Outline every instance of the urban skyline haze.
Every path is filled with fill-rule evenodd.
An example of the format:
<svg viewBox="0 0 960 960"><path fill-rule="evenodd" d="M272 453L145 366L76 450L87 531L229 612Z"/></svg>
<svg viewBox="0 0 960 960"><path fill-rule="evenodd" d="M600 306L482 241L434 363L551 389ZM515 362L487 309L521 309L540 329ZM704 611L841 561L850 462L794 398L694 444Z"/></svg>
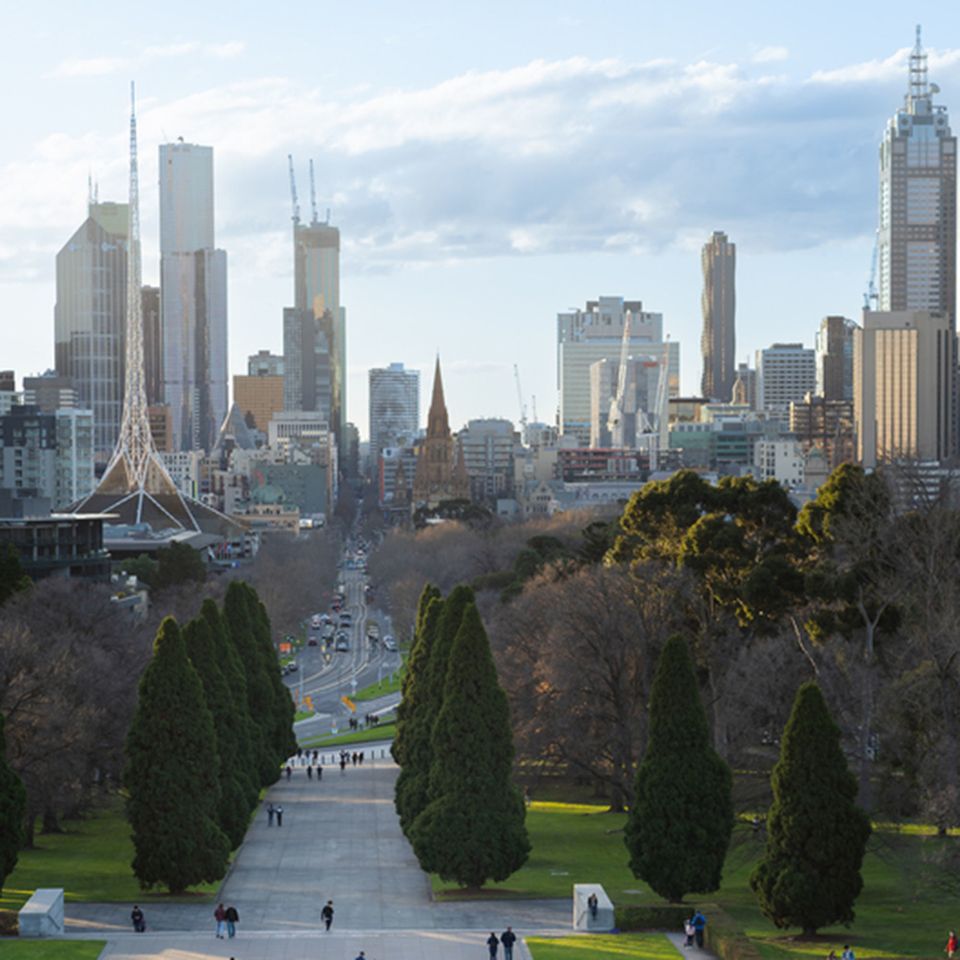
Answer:
<svg viewBox="0 0 960 960"><path fill-rule="evenodd" d="M343 302L347 304L348 418L366 431L367 370L397 361L421 371L421 390L428 390L435 353L440 351L452 426L489 415L519 419L512 370L518 363L526 401L536 394L539 419L552 420L556 405L555 315L601 294L637 299L664 317L664 331L683 345L682 391L696 393L700 375L700 246L718 229L737 243L737 360L777 340L813 346L814 333L824 315L859 316L877 223L877 153L886 122L902 103L915 22L922 22L931 75L947 108L960 105L960 11L943 3L826 5L786 11L748 2L721 8L689 4L696 16L677 17L662 7L613 3L598 10L582 4L487 5L481 12L418 2L400 9L378 2L357 10L294 3L278 15L216 3L198 8L173 1L164 18L108 2L93 19L63 2L5 11L8 27L0 41L0 77L7 89L31 91L5 104L6 151L0 165L0 299L9 328L3 365L24 376L53 366L54 255L85 217L88 173L99 182L99 199L125 202L127 79L139 80L145 282L159 280L157 147L178 137L212 146L216 156L217 244L228 252L230 374L244 374L248 354L282 348L282 311L293 299L292 240L285 155L293 153L304 198L308 156L316 161L319 205L341 229ZM316 57L315 35L337 38Z"/></svg>

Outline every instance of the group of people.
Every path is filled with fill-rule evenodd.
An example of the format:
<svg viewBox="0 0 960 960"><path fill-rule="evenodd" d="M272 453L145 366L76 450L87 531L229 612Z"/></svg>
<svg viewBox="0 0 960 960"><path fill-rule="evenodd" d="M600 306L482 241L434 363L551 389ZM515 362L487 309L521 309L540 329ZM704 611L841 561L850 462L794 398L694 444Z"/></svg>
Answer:
<svg viewBox="0 0 960 960"><path fill-rule="evenodd" d="M489 955L492 960L498 956L498 947L502 945L504 960L513 960L513 948L517 938L511 927L507 926L506 930L499 937L492 931L486 942L488 947Z"/></svg>
<svg viewBox="0 0 960 960"><path fill-rule="evenodd" d="M274 805L272 802L267 804L268 827L272 827L275 819L278 827L282 827L284 809L281 803Z"/></svg>
<svg viewBox="0 0 960 960"><path fill-rule="evenodd" d="M840 956L840 960L855 960L855 955L852 947L848 944L842 946L844 947ZM828 960L838 960L837 956L834 950L831 950L828 955ZM949 952L949 940L947 950L949 956L953 956ZM950 936L956 940L952 930ZM956 949L956 944L953 948Z"/></svg>
<svg viewBox="0 0 960 960"><path fill-rule="evenodd" d="M685 947L691 947L695 944L698 949L703 949L704 943L704 930L708 922L703 914L698 908L692 916L685 920L684 925L684 931L686 938L685 943Z"/></svg>
<svg viewBox="0 0 960 960"><path fill-rule="evenodd" d="M236 925L239 920L239 913L233 905L227 906L220 902L214 912L214 917L216 924L216 936L218 939L233 938L236 932Z"/></svg>
<svg viewBox="0 0 960 960"><path fill-rule="evenodd" d="M345 749L340 752L339 758L341 773L351 762L354 767L363 764L364 756L363 751L355 751L352 753Z"/></svg>

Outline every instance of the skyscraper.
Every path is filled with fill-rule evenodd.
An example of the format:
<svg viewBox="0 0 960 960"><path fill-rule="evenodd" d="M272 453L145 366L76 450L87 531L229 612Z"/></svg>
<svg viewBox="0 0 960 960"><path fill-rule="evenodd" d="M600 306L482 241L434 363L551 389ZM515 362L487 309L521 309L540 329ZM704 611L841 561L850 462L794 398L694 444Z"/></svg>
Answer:
<svg viewBox="0 0 960 960"><path fill-rule="evenodd" d="M822 319L815 341L816 361L816 395L828 400L853 400L853 332L857 325L853 321L841 316L828 316Z"/></svg>
<svg viewBox="0 0 960 960"><path fill-rule="evenodd" d="M888 122L880 153L879 229L877 238L879 285L877 308L881 311L925 310L945 313L956 322L956 208L957 140L951 133L946 107L932 102L940 88L928 82L926 54L922 48L918 26L915 46L910 56L908 89L902 106Z"/></svg>
<svg viewBox="0 0 960 960"><path fill-rule="evenodd" d="M801 401L806 394L814 391L816 380L815 350L805 347L800 343L777 343L756 352L757 388L757 410L785 413L792 401Z"/></svg>
<svg viewBox="0 0 960 960"><path fill-rule="evenodd" d="M71 380L77 395L77 406L94 411L94 455L102 463L109 458L119 434L123 398L127 267L127 204L98 202L91 196L86 220L58 253L56 259L55 360L57 374Z"/></svg>
<svg viewBox="0 0 960 960"><path fill-rule="evenodd" d="M703 322L701 345L703 360L702 395L712 400L730 402L735 378L735 283L736 245L729 242L726 233L716 230L702 249L701 260L703 276L702 308Z"/></svg>
<svg viewBox="0 0 960 960"><path fill-rule="evenodd" d="M369 431L371 463L375 464L383 449L412 446L419 429L419 401L420 379L419 371L405 369L403 363L392 363L386 368L377 368L369 370Z"/></svg>
<svg viewBox="0 0 960 960"><path fill-rule="evenodd" d="M160 185L161 316L162 320L164 397L171 410L174 450L211 449L227 410L227 319L226 252L214 248L213 149L180 141L159 146Z"/></svg>
<svg viewBox="0 0 960 960"><path fill-rule="evenodd" d="M285 308L283 312L283 402L284 410L319 412L334 431L338 416L335 406L334 377L334 321L329 309L316 316L312 310Z"/></svg>

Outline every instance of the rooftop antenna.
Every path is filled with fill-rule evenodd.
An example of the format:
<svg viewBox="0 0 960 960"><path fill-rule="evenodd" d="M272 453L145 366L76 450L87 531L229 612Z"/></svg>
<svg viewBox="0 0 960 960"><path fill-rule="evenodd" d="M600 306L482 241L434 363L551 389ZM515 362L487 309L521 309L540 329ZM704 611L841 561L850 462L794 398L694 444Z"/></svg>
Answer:
<svg viewBox="0 0 960 960"><path fill-rule="evenodd" d="M292 154L288 154L289 177L292 203L292 220L295 227L299 225L300 221L300 213L296 186L293 159Z"/></svg>
<svg viewBox="0 0 960 960"><path fill-rule="evenodd" d="M330 208L326 208L326 217L325 221L326 225L330 225L330 220L331 212Z"/></svg>
<svg viewBox="0 0 960 960"><path fill-rule="evenodd" d="M88 172L88 206L92 206L94 202L93 186L92 173Z"/></svg>
<svg viewBox="0 0 960 960"><path fill-rule="evenodd" d="M309 161L310 200L311 202L311 225L316 225L318 221L314 169L314 163L312 157Z"/></svg>
<svg viewBox="0 0 960 960"><path fill-rule="evenodd" d="M909 81L908 96L910 100L922 99L929 96L927 56L922 46L921 33L921 25L917 24L916 29L916 41L909 60Z"/></svg>

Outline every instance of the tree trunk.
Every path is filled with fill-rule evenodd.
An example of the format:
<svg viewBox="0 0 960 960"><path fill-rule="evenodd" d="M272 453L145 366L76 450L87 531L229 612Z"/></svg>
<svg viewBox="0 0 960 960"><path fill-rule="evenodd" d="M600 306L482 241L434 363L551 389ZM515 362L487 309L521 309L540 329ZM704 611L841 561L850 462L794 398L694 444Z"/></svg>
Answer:
<svg viewBox="0 0 960 960"><path fill-rule="evenodd" d="M35 849L35 827L36 815L32 812L28 810L24 823L24 836L23 849Z"/></svg>
<svg viewBox="0 0 960 960"><path fill-rule="evenodd" d="M49 808L43 812L41 834L63 834L56 812Z"/></svg>

